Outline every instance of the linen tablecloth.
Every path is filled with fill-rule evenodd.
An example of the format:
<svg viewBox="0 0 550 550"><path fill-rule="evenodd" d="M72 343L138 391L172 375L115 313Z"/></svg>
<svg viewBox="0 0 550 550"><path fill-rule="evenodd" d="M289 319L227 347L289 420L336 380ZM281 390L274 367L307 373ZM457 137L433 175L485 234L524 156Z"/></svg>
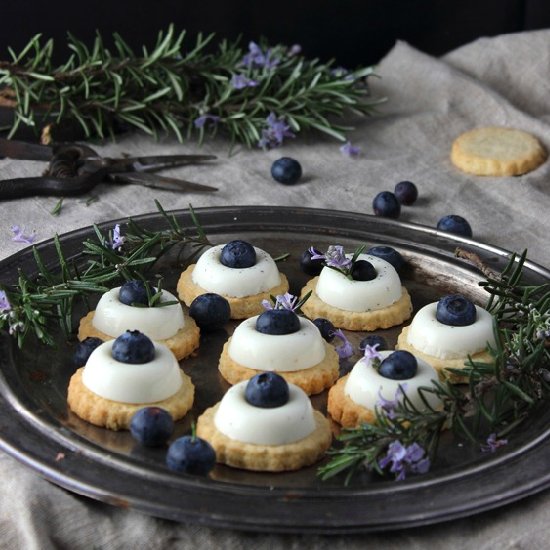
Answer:
<svg viewBox="0 0 550 550"><path fill-rule="evenodd" d="M381 79L371 79L372 94L389 98L374 117L357 121L349 140L362 151L356 159L341 154L338 142L315 135L287 140L282 148L265 151L244 149L228 157L228 143L221 140L206 143L201 151L218 155L219 160L210 166L190 166L170 174L219 187L217 194L184 195L132 186L99 186L93 193L99 200L87 204L88 197L65 199L59 217L51 214L57 198L34 198L0 203L0 245L2 259L25 246L11 240L11 225L24 226L27 234L35 229L38 240L97 222L154 211L154 197L168 209L220 205L297 205L372 213L372 198L381 190L392 190L396 182L407 179L416 183L421 197L415 205L402 208L401 220L434 226L442 215L457 214L467 217L477 240L519 252L528 247L530 259L544 265L550 264L547 242L550 204L550 161L524 176L498 178L469 176L454 168L448 159L452 141L462 132L478 126L508 126L530 131L550 150L550 30L478 40L439 59L425 55L400 41L375 70ZM43 549L56 548L361 548L374 543L379 549L409 547L458 548L546 548L550 537L550 495L547 491L500 509L448 523L387 534L335 537L257 534L174 523L106 505L59 489L6 455L0 454L0 546L7 548ZM180 144L169 139L157 143L144 136L130 135L98 148L109 155L190 152L198 150L193 143ZM274 182L270 176L271 162L284 155L299 159L305 173L301 184L287 187ZM43 165L6 159L0 162L0 178L40 174Z"/></svg>

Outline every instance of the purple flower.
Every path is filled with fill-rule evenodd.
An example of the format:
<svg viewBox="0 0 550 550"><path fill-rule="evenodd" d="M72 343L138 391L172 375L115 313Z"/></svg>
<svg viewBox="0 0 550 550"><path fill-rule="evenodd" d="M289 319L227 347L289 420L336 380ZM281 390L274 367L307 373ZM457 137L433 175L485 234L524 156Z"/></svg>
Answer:
<svg viewBox="0 0 550 550"><path fill-rule="evenodd" d="M493 453L500 447L507 445L508 441L507 439L497 439L496 433L491 433L486 440L486 444L482 444L480 447L482 452L489 452Z"/></svg>
<svg viewBox="0 0 550 550"><path fill-rule="evenodd" d="M261 302L263 307L267 310L278 309L286 309L291 311L295 311L298 300L298 296L293 295L287 292L283 295L277 295L275 299L275 303L273 304L268 300L264 300Z"/></svg>
<svg viewBox="0 0 550 550"><path fill-rule="evenodd" d="M111 246L113 250L120 250L120 249L126 240L125 236L121 236L120 229L120 224L116 224L113 229L112 239L111 244Z"/></svg>
<svg viewBox="0 0 550 550"><path fill-rule="evenodd" d="M260 46L254 42L249 42L249 53L244 56L241 62L242 65L251 68L265 68L270 69L279 64L280 60L277 58L272 58L272 51L269 49L264 53Z"/></svg>
<svg viewBox="0 0 550 550"><path fill-rule="evenodd" d="M381 393L382 388L381 386L378 392L378 400L376 403L376 407L378 407L388 418L393 419L396 417L396 409L400 401L401 397L405 395L407 385L406 383L398 386L393 400L389 400L384 398Z"/></svg>
<svg viewBox="0 0 550 550"><path fill-rule="evenodd" d="M11 226L11 230L13 234L12 240L15 242L30 244L34 243L36 239L36 231L34 230L29 234L25 234L25 228L17 225Z"/></svg>
<svg viewBox="0 0 550 550"><path fill-rule="evenodd" d="M371 346L367 344L364 350L364 355L362 361L367 360L367 365L371 365L374 360L382 361L383 357L377 349L379 346L379 344L374 344L376 345Z"/></svg>
<svg viewBox="0 0 550 550"><path fill-rule="evenodd" d="M291 57L298 55L302 52L302 48L300 44L295 44L293 45L292 45L288 52L288 56Z"/></svg>
<svg viewBox="0 0 550 550"><path fill-rule="evenodd" d="M314 260L320 259L321 260L325 260L325 255L316 250L312 245L308 250L311 256L311 259Z"/></svg>
<svg viewBox="0 0 550 550"><path fill-rule="evenodd" d="M327 266L339 269L345 269L351 266L351 259L347 258L344 252L344 247L340 245L330 245L325 255L325 262Z"/></svg>
<svg viewBox="0 0 550 550"><path fill-rule="evenodd" d="M361 152L359 147L355 146L353 146L349 141L340 147L340 149L341 153L351 158L359 156L360 152Z"/></svg>
<svg viewBox="0 0 550 550"><path fill-rule="evenodd" d="M258 81L249 78L245 75L241 74L234 74L231 80L231 84L233 88L238 90L243 89L247 87L254 87L259 85Z"/></svg>
<svg viewBox="0 0 550 550"><path fill-rule="evenodd" d="M346 337L341 329L333 331L334 336L341 340L341 345L336 347L335 349L338 355L342 359L346 359L352 356L354 352L352 345Z"/></svg>
<svg viewBox="0 0 550 550"><path fill-rule="evenodd" d="M8 298L6 292L2 290L0 290L0 313L11 310L12 308Z"/></svg>
<svg viewBox="0 0 550 550"><path fill-rule="evenodd" d="M194 126L197 128L203 128L207 121L210 121L215 124L216 123L220 120L220 117L215 115L205 114L200 116L194 120Z"/></svg>
<svg viewBox="0 0 550 550"><path fill-rule="evenodd" d="M272 148L281 145L285 137L290 137L294 138L295 134L290 130L290 126L285 122L283 118L277 118L273 112L266 118L267 128L262 130L262 137L258 143L258 146L264 148Z"/></svg>
<svg viewBox="0 0 550 550"><path fill-rule="evenodd" d="M428 472L430 467L430 460L426 455L425 451L421 446L416 443L406 446L402 445L400 441L394 440L388 447L386 455L379 460L378 465L383 469L390 465L390 472L395 474L396 480L400 481L405 479L407 473L423 474Z"/></svg>

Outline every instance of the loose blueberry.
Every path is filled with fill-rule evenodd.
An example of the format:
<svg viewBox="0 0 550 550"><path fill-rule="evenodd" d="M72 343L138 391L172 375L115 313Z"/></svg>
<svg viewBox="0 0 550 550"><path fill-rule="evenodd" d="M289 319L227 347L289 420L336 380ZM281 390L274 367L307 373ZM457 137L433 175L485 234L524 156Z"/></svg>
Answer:
<svg viewBox="0 0 550 550"><path fill-rule="evenodd" d="M227 267L234 268L246 268L254 266L256 263L256 252L254 248L250 243L240 240L235 240L226 244L222 249L220 257L221 263Z"/></svg>
<svg viewBox="0 0 550 550"><path fill-rule="evenodd" d="M461 236L469 238L473 236L472 228L466 219L458 215L446 215L439 220L437 224L437 230L447 232Z"/></svg>
<svg viewBox="0 0 550 550"><path fill-rule="evenodd" d="M119 290L119 301L122 303L130 306L136 304L146 306L148 306L148 297L146 288L144 282L140 280L131 280L124 283Z"/></svg>
<svg viewBox="0 0 550 550"><path fill-rule="evenodd" d="M369 262L365 260L359 260L354 262L351 268L351 276L353 280L360 281L369 281L375 279L377 276L377 272L373 265Z"/></svg>
<svg viewBox="0 0 550 550"><path fill-rule="evenodd" d="M256 407L265 408L273 408L283 406L288 402L289 396L289 389L288 384L284 378L278 374L272 371L267 371L256 375L249 380L245 389L245 398L248 403Z"/></svg>
<svg viewBox="0 0 550 550"><path fill-rule="evenodd" d="M287 309L271 309L273 310L268 310L259 315L256 321L256 330L261 333L273 335L283 335L297 332L300 328L300 321L298 315L292 311Z"/></svg>
<svg viewBox="0 0 550 550"><path fill-rule="evenodd" d="M411 205L417 200L418 196L418 190L416 186L413 182L407 181L402 181L396 184L394 192L395 196L400 203L404 205Z"/></svg>
<svg viewBox="0 0 550 550"><path fill-rule="evenodd" d="M128 330L113 341L111 353L113 358L117 361L129 364L143 364L152 361L155 355L155 350L153 342L144 334L136 330L132 331Z"/></svg>
<svg viewBox="0 0 550 550"><path fill-rule="evenodd" d="M324 340L328 342L332 342L335 336L335 328L332 322L327 319L323 318L317 318L312 321L316 326L320 332Z"/></svg>
<svg viewBox="0 0 550 550"><path fill-rule="evenodd" d="M382 336L376 335L368 335L360 341L359 348L360 350L364 351L367 345L371 347L377 345L377 351L387 350L388 346L386 340Z"/></svg>
<svg viewBox="0 0 550 550"><path fill-rule="evenodd" d="M271 174L274 180L285 185L292 185L298 182L302 175L302 168L299 162L294 159L286 157L283 157L273 162L271 169Z"/></svg>
<svg viewBox="0 0 550 550"><path fill-rule="evenodd" d="M86 337L83 341L79 342L73 356L73 362L77 367L81 367L85 365L88 359L91 354L97 347L103 343L103 341L96 337Z"/></svg>
<svg viewBox="0 0 550 550"><path fill-rule="evenodd" d="M366 253L380 258L386 261L392 265L397 271L404 265L405 261L401 254L392 247L381 245L370 247Z"/></svg>
<svg viewBox="0 0 550 550"><path fill-rule="evenodd" d="M305 250L302 254L300 260L300 265L303 272L309 275L314 276L319 275L322 270L324 266L324 260L320 259L312 260L312 255L309 250ZM316 253L322 253L314 249Z"/></svg>
<svg viewBox="0 0 550 550"><path fill-rule="evenodd" d="M384 191L377 194L374 199L372 204L374 213L374 215L391 218L399 218L401 208L399 202L394 194L388 191Z"/></svg>
<svg viewBox="0 0 550 550"><path fill-rule="evenodd" d="M450 326L467 326L471 325L476 321L477 313L475 306L470 300L459 294L443 296L437 303L436 312L436 319L441 323Z"/></svg>
<svg viewBox="0 0 550 550"><path fill-rule="evenodd" d="M168 468L177 472L205 476L214 468L216 460L216 454L212 446L207 441L195 436L184 436L177 439L171 443L167 451L166 462Z"/></svg>
<svg viewBox="0 0 550 550"><path fill-rule="evenodd" d="M228 300L222 296L214 293L206 293L196 297L190 304L189 314L200 328L204 330L212 330L220 328L229 321L231 313L230 306Z"/></svg>
<svg viewBox="0 0 550 550"><path fill-rule="evenodd" d="M164 445L172 434L174 429L174 422L170 413L162 408L154 406L150 406L138 410L133 416L130 423L130 431L132 436L143 446L152 447Z"/></svg>
<svg viewBox="0 0 550 550"><path fill-rule="evenodd" d="M381 363L378 372L383 377L395 380L404 380L409 379L415 376L417 371L418 365L416 358L410 352L402 350L398 350L386 357Z"/></svg>

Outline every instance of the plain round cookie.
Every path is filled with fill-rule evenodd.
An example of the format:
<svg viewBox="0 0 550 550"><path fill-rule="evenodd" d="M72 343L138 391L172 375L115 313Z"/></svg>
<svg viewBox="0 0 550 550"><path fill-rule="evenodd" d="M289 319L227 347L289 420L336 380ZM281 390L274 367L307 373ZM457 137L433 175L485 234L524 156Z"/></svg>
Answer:
<svg viewBox="0 0 550 550"><path fill-rule="evenodd" d="M215 424L215 416L219 407L219 403L213 407L209 408L198 418L196 430L197 436L207 440L216 451L216 461L233 467L256 471L268 471L272 472L296 470L314 463L322 457L330 446L332 441L332 433L329 420L317 411L313 411L316 429L306 437L296 442L280 445L259 445L238 441L230 438L218 430Z"/></svg>
<svg viewBox="0 0 550 550"><path fill-rule="evenodd" d="M524 174L536 168L546 160L547 154L537 138L526 132L516 129L500 127L483 127L471 130L460 135L453 143L451 151L451 160L454 165L465 172L482 176L511 176Z"/></svg>

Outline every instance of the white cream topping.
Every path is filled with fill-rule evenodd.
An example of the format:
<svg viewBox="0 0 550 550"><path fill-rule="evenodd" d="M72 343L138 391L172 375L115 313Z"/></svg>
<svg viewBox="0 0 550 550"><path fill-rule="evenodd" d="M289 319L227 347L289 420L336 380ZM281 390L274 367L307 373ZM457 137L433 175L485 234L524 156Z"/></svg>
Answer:
<svg viewBox="0 0 550 550"><path fill-rule="evenodd" d="M434 368L421 359L417 358L418 367L417 372L413 378L405 380L394 380L381 376L374 367L368 365L366 360L359 360L354 366L347 379L344 391L355 403L373 411L380 400L380 396L387 400L395 400L399 385L417 409L426 409L425 405L418 392L418 388L424 386L432 387L432 380L438 380L438 375ZM440 399L432 393L424 392L424 396L432 408L437 408L441 403ZM385 358L393 351L381 351L381 355Z"/></svg>
<svg viewBox="0 0 550 550"><path fill-rule="evenodd" d="M120 287L116 287L102 295L96 308L92 323L95 328L114 338L119 336L127 330L139 330L152 339L157 340L167 339L173 336L184 326L185 322L182 308L178 300L175 296L166 290L162 290L161 302L174 301L179 303L171 305L158 307L137 307L124 304L118 298Z"/></svg>
<svg viewBox="0 0 550 550"><path fill-rule="evenodd" d="M230 357L244 367L260 370L286 372L310 368L322 361L325 356L325 345L318 329L312 322L307 319L300 317L300 329L294 333L283 335L271 335L258 332L255 327L258 316L254 316L239 324L230 340L228 351Z"/></svg>
<svg viewBox="0 0 550 550"><path fill-rule="evenodd" d="M329 267L323 267L316 286L316 293L323 302L343 310L357 312L363 312L382 309L391 305L401 298L402 292L400 278L392 265L381 258L366 254L360 254L358 259L369 261L377 271L377 277L369 281L357 281L348 279L344 274ZM348 253L347 257L353 257Z"/></svg>
<svg viewBox="0 0 550 550"><path fill-rule="evenodd" d="M180 389L182 382L179 365L173 353L164 345L154 342L155 350L155 356L152 361L142 364L128 364L117 361L110 355L114 339L102 344L92 352L84 368L82 378L84 384L89 390L102 397L109 400L133 404L148 403L154 403L169 398Z"/></svg>
<svg viewBox="0 0 550 550"><path fill-rule="evenodd" d="M221 251L225 244L215 246L204 252L195 265L192 275L192 282L208 291L232 297L242 297L254 295L268 290L280 284L280 277L278 269L274 261L268 253L259 248L255 247L257 260L255 265L247 268L231 268L222 264L220 260Z"/></svg>
<svg viewBox="0 0 550 550"><path fill-rule="evenodd" d="M228 437L235 440L258 445L282 445L298 441L310 435L316 428L311 402L303 390L293 384L289 384L289 401L281 407L269 408L262 408L251 405L245 400L245 389L248 381L243 381L231 387L222 399L214 420L217 429Z"/></svg>
<svg viewBox="0 0 550 550"><path fill-rule="evenodd" d="M469 354L473 354L484 350L489 342L491 346L495 345L492 316L483 308L476 306L477 318L473 325L456 327L446 325L439 322L436 317L437 301L425 306L417 312L412 321L408 333L408 343L416 349L429 355L442 359L453 359L464 358Z"/></svg>

